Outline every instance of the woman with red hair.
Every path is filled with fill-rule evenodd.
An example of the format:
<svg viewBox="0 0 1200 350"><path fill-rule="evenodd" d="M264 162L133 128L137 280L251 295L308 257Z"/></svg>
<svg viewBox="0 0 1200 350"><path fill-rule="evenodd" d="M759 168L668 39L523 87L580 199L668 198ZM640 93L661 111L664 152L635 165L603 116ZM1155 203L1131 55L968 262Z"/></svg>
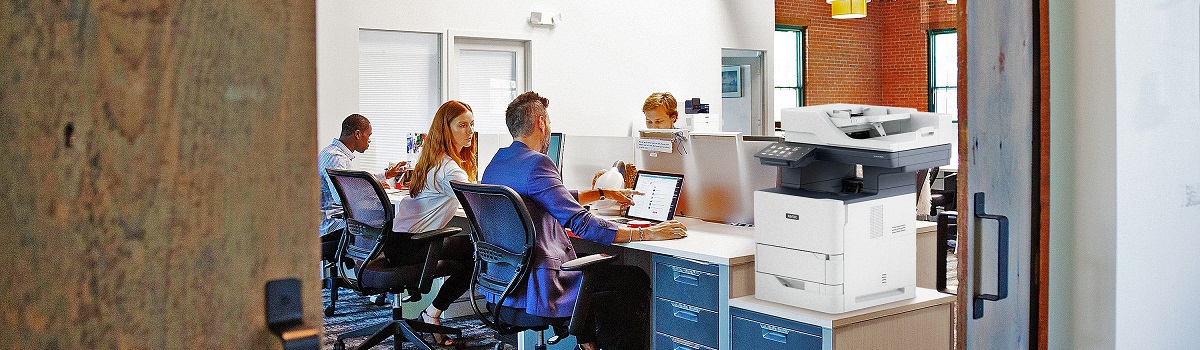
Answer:
<svg viewBox="0 0 1200 350"><path fill-rule="evenodd" d="M393 225L395 229L410 232L422 232L442 228L450 222L459 207L459 203L450 185L450 181L477 182L477 159L478 147L474 139L474 120L471 107L460 101L451 100L444 103L436 112L422 148L419 158L407 183L409 195L400 201ZM433 302L422 313L425 322L440 325L440 316L452 302L467 291L473 266L473 246L467 235L455 235L445 239L441 251L441 260L457 261L461 267L446 278ZM435 341L442 346L454 345L454 341L439 334L434 334Z"/></svg>

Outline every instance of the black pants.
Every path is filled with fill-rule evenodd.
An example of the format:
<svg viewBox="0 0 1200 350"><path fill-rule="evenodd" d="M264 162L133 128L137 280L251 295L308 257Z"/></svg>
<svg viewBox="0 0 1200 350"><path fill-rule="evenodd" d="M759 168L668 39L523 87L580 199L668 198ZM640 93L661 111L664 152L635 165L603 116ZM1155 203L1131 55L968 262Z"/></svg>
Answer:
<svg viewBox="0 0 1200 350"><path fill-rule="evenodd" d="M447 276L431 304L440 310L446 310L456 299L465 294L468 289L473 268L474 246L467 235L461 234L445 238L439 253L438 274ZM402 261L423 256L423 251L411 251L412 247L406 247L401 244L385 244L383 255L393 261Z"/></svg>
<svg viewBox="0 0 1200 350"><path fill-rule="evenodd" d="M457 267L445 279L437 295L432 302L433 306L440 310L446 310L456 299L465 294L469 287L473 266L474 247L468 236L459 234L445 239L440 254L440 260L456 262Z"/></svg>
<svg viewBox="0 0 1200 350"><path fill-rule="evenodd" d="M651 282L649 276L638 267L623 265L603 265L587 270L580 295L591 294L586 299L586 305L576 305L576 315L580 316L579 307L588 308L591 315L590 319L580 320L572 320L572 322L585 322L583 329L593 329L594 333L575 334L578 343L597 342L600 348L608 350L623 349L649 349L650 324L652 315L651 298Z"/></svg>

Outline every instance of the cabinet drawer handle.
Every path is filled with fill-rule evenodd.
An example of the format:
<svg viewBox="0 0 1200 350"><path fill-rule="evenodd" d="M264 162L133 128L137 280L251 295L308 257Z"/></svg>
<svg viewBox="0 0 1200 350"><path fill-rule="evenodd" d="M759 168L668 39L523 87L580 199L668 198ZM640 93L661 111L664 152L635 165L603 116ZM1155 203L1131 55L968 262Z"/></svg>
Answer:
<svg viewBox="0 0 1200 350"><path fill-rule="evenodd" d="M767 340L785 344L787 343L786 335L778 332L772 331L765 329L761 329L762 334L762 338Z"/></svg>
<svg viewBox="0 0 1200 350"><path fill-rule="evenodd" d="M672 315L678 318L693 322L698 322L698 313L680 309L676 309Z"/></svg>
<svg viewBox="0 0 1200 350"><path fill-rule="evenodd" d="M697 275L693 275L679 272L680 271L675 271L672 279L676 282L693 286L699 286L699 279Z"/></svg>

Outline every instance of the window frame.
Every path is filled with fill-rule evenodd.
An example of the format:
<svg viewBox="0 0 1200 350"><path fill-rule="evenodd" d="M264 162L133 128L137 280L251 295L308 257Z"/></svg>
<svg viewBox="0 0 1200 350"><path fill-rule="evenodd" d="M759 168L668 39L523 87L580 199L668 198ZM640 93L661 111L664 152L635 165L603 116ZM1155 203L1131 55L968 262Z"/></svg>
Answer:
<svg viewBox="0 0 1200 350"><path fill-rule="evenodd" d="M927 80L928 89L927 94L927 111L932 112L936 111L936 92L939 90L946 90L957 89L957 85L941 86L936 86L936 73L937 61L936 57L937 49L935 37L939 35L956 34L957 32L956 28L943 28L941 29L931 29L927 31L927 53L928 57Z"/></svg>
<svg viewBox="0 0 1200 350"><path fill-rule="evenodd" d="M807 48L806 47L806 26L775 25L775 32L791 32L798 33L796 43L797 59L795 63L798 74L796 78L797 86L780 86L777 82L773 82L772 96L777 89L794 89L797 94L796 106L806 106L806 95L805 91L806 83L807 69L805 69ZM780 115L772 115L775 131L781 131L781 121L777 119ZM782 63L775 62L776 66Z"/></svg>

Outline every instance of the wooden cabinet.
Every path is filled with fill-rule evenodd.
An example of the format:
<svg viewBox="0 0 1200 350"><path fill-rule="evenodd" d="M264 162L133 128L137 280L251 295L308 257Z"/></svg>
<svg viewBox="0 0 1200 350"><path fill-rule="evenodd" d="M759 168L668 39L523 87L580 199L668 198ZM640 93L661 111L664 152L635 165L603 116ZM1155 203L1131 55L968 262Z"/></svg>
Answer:
<svg viewBox="0 0 1200 350"><path fill-rule="evenodd" d="M751 296L730 300L732 323L732 350L769 349L912 349L916 350L953 349L953 322L955 297L919 287L915 298L841 314L827 314L759 300Z"/></svg>

